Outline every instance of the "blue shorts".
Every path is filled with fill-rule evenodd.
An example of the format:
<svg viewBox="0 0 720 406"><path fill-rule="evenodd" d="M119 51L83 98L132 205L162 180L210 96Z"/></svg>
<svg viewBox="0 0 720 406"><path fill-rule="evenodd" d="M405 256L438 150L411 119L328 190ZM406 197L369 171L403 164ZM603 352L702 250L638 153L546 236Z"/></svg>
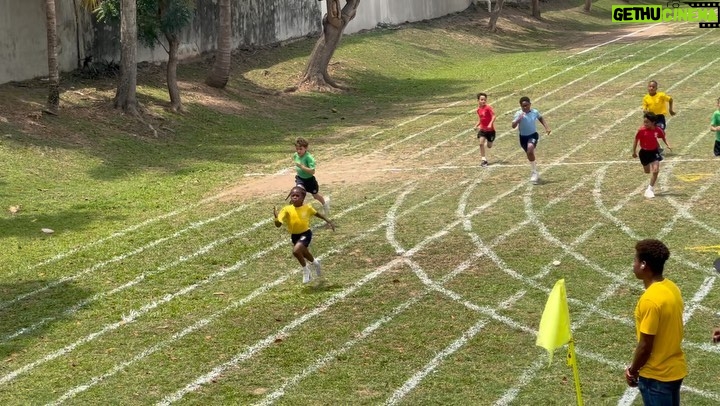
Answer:
<svg viewBox="0 0 720 406"><path fill-rule="evenodd" d="M299 242L305 246L305 248L309 246L312 239L312 233L311 229L308 229L308 230L302 233L296 234L291 234L291 240L294 247L298 242Z"/></svg>
<svg viewBox="0 0 720 406"><path fill-rule="evenodd" d="M519 139L520 143L520 145L527 154L527 148L528 144L533 144L536 148L539 141L539 135L536 131L535 133L526 136L520 135Z"/></svg>

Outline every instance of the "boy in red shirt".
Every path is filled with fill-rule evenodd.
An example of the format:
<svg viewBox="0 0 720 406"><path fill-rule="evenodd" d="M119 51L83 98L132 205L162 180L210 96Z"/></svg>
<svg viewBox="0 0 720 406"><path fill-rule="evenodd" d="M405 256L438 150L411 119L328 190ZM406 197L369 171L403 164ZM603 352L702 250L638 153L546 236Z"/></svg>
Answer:
<svg viewBox="0 0 720 406"><path fill-rule="evenodd" d="M481 167L487 167L488 163L485 154L485 145L487 145L488 149L492 147L496 134L494 124L496 117L493 108L487 104L487 93L478 93L477 97L478 101L478 107L477 112L479 120L475 127L476 130L478 130L477 137L479 141L479 146L481 154Z"/></svg>
<svg viewBox="0 0 720 406"><path fill-rule="evenodd" d="M650 184L644 194L645 198L655 198L653 189L658 177L659 169L659 165L662 158L659 151L660 146L658 138L661 138L669 150L672 150L666 140L665 134L662 128L656 126L657 116L652 113L645 113L642 127L637 131L633 146L633 158L639 158L645 173L651 173L651 177ZM641 147L638 155L637 150L638 143Z"/></svg>

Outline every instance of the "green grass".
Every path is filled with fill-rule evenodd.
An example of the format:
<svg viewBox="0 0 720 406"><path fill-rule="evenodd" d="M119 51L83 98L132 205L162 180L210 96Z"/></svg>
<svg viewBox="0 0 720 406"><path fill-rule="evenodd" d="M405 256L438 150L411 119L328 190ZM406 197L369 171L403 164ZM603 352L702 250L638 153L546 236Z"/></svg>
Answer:
<svg viewBox="0 0 720 406"><path fill-rule="evenodd" d="M716 50L720 31L700 29L691 24L668 24L651 35L633 36L578 54L578 50L619 37L629 27L610 24L609 1L597 1L588 15L567 3L547 4L543 23L526 19L527 10L509 9L498 34L485 31L486 13L471 11L441 19L344 37L333 59L332 75L352 89L343 93L276 93L296 80L314 43L310 39L236 58L230 85L220 92L201 85L208 65L200 60L179 69L186 114L168 114L161 68L141 69L139 95L160 135L110 109L113 81L64 76L61 116L36 118L46 92L40 81L0 88L0 202L0 228L0 405L45 404L65 399L72 404L154 404L197 381L204 383L180 395L180 404L253 404L273 395L280 404L380 404L395 399L404 404L493 404L512 393L512 405L573 404L572 374L559 350L549 368L545 350L535 346L535 334L547 295L557 279L566 279L585 404L616 405L626 392L622 373L634 350L633 307L643 288L630 271L637 238L662 237L673 253L665 274L682 288L688 317L684 345L690 368L682 404L715 405L720 399L717 365L720 348L708 343L720 303L712 262L720 253L703 247L720 245L716 205L720 171L711 153L713 136L706 128L718 94ZM311 250L322 259L326 278L323 284L304 286L285 231L271 225L272 205L281 205L293 177L288 170L293 138L306 136L317 159L321 193L331 196L336 233L317 225ZM662 166L657 199L641 198L647 177L629 151L640 120L639 103L651 78L675 98L678 114L668 122L672 151ZM542 185L528 185L529 169L509 122L521 95L529 95L554 129L538 146ZM499 117L497 143L489 152L490 168L480 168L474 132L475 92L486 90Z"/></svg>

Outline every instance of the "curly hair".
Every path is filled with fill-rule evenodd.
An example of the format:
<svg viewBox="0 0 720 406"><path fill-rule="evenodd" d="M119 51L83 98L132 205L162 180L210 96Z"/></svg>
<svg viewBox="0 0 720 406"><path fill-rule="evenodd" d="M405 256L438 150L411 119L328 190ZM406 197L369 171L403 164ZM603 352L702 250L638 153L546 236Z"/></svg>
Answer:
<svg viewBox="0 0 720 406"><path fill-rule="evenodd" d="M645 239L637 242L635 246L636 254L638 261L643 262L649 267L653 274L658 275L662 275L665 262L670 258L670 252L667 246L662 241L654 239Z"/></svg>
<svg viewBox="0 0 720 406"><path fill-rule="evenodd" d="M295 142L295 146L307 148L309 146L309 142L304 138L302 137L298 137Z"/></svg>

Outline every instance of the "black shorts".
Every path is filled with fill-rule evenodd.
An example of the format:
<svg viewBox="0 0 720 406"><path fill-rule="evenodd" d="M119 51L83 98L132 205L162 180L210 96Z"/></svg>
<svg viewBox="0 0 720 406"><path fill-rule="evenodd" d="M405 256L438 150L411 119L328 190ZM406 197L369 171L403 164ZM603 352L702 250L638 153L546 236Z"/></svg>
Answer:
<svg viewBox="0 0 720 406"><path fill-rule="evenodd" d="M296 185L302 185L307 192L313 195L319 193L319 186L315 177L313 176L309 178L302 178L296 175L295 180Z"/></svg>
<svg viewBox="0 0 720 406"><path fill-rule="evenodd" d="M493 130L481 130L483 129L479 130L477 134L477 138L483 137L489 142L494 142L496 136L496 132Z"/></svg>
<svg viewBox="0 0 720 406"><path fill-rule="evenodd" d="M664 131L666 128L666 120L664 115L663 114L659 114L657 115L656 116L656 121L655 125L658 127L662 128Z"/></svg>
<svg viewBox="0 0 720 406"><path fill-rule="evenodd" d="M291 234L291 239L293 246L297 244L299 242L303 244L303 245L307 247L309 246L312 239L312 233L311 229L308 229L308 230L302 233L296 234Z"/></svg>
<svg viewBox="0 0 720 406"><path fill-rule="evenodd" d="M646 166L656 161L658 162L662 160L658 150L646 150L640 149L638 156L642 165Z"/></svg>
<svg viewBox="0 0 720 406"><path fill-rule="evenodd" d="M521 147L522 147L525 152L527 152L527 147L529 143L533 144L536 148L539 141L539 135L536 131L535 133L526 136L520 135L519 139Z"/></svg>
<svg viewBox="0 0 720 406"><path fill-rule="evenodd" d="M720 141L717 141L717 139L714 143L714 154L716 157L720 157Z"/></svg>

